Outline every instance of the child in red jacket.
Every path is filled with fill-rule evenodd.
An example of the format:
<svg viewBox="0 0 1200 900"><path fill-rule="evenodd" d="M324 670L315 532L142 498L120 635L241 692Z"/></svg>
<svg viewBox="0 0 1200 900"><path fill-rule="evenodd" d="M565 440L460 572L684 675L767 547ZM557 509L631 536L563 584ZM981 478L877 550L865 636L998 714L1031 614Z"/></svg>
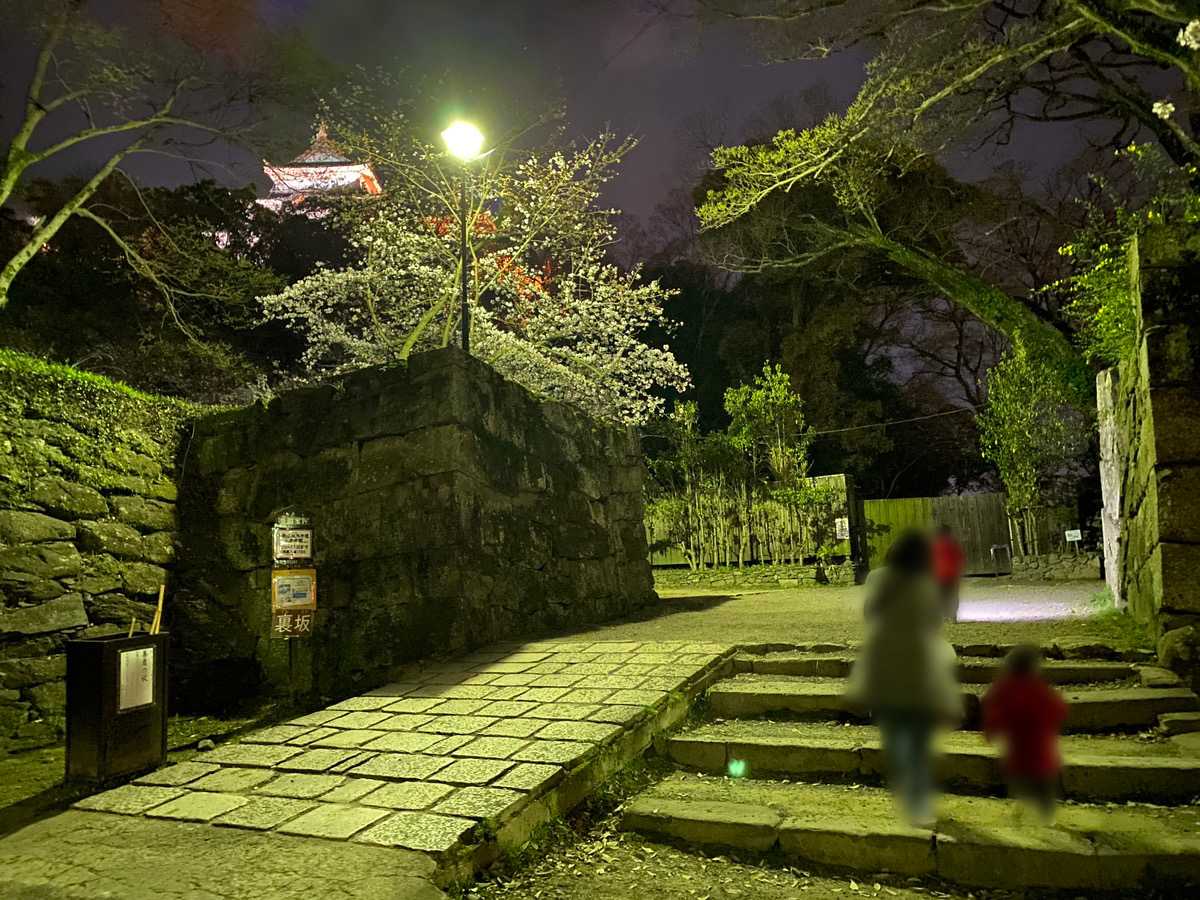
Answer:
<svg viewBox="0 0 1200 900"><path fill-rule="evenodd" d="M1003 765L1014 796L1035 806L1047 822L1053 822L1062 763L1057 739L1068 714L1068 705L1059 693L1047 683L1041 671L1041 656L1039 648L1033 645L1021 645L1010 651L1004 669L989 689L984 701L984 736L989 742L998 737L1004 738Z"/></svg>
<svg viewBox="0 0 1200 900"><path fill-rule="evenodd" d="M966 557L964 549L954 535L949 525L941 524L936 530L930 546L934 576L941 594L944 618L951 623L957 623L958 617L960 583Z"/></svg>

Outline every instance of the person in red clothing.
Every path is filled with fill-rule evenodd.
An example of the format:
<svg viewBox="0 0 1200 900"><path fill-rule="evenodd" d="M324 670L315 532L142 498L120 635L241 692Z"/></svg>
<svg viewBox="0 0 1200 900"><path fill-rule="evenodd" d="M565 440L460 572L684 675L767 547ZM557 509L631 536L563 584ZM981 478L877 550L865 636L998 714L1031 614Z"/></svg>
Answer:
<svg viewBox="0 0 1200 900"><path fill-rule="evenodd" d="M1041 671L1041 652L1035 645L1020 645L1010 652L1003 670L989 689L984 701L984 736L989 742L1002 737L1005 743L1002 761L1014 797L1035 806L1047 822L1053 821L1062 764L1057 739L1068 714L1068 704L1058 692L1048 684Z"/></svg>
<svg viewBox="0 0 1200 900"><path fill-rule="evenodd" d="M943 523L937 529L931 543L933 573L942 597L943 613L947 621L955 624L958 619L959 597L960 583L966 555L959 541L955 538L949 525Z"/></svg>

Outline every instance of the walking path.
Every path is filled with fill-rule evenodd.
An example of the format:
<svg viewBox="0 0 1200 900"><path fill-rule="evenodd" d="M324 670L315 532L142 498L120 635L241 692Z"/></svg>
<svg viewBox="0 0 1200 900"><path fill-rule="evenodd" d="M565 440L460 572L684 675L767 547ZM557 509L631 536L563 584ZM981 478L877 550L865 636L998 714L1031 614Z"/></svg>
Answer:
<svg viewBox="0 0 1200 900"><path fill-rule="evenodd" d="M600 626L568 639L497 645L459 659L414 668L399 682L268 729L85 800L70 812L42 821L0 841L0 895L22 900L95 897L107 891L126 900L313 897L426 898L493 861L501 845L519 844L543 823L566 812L686 715L694 697L731 672L736 646L751 643L760 651L808 640L857 638L859 592L850 589L824 589L670 601L653 619ZM953 626L955 641L1039 639L1055 627L1030 615L1028 624ZM973 603L1037 607L1021 590L994 585L966 590L962 614L970 621ZM1096 584L1050 589L1052 603L1083 609ZM1104 638L1082 615L1056 625L1075 642Z"/></svg>

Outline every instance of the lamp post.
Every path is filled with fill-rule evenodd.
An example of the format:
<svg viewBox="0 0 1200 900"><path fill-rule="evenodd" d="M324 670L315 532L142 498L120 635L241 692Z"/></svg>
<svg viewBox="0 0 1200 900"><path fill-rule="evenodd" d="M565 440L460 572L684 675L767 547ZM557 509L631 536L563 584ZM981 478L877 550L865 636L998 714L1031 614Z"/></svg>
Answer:
<svg viewBox="0 0 1200 900"><path fill-rule="evenodd" d="M463 165L460 188L460 281L462 328L462 349L469 354L470 311L468 301L467 279L468 271L467 244L467 224L468 204L467 193L468 163L479 157L484 138L477 128L466 122L458 121L449 126L441 135L450 153L460 159Z"/></svg>

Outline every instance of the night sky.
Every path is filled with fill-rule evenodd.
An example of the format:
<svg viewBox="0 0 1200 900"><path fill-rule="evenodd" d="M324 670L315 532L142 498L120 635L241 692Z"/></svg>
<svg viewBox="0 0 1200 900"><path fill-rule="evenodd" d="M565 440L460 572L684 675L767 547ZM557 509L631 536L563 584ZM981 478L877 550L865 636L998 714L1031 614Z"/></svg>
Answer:
<svg viewBox="0 0 1200 900"><path fill-rule="evenodd" d="M339 66L404 67L411 73L449 74L463 83L486 78L490 88L518 103L533 102L558 90L566 100L569 134L587 138L609 125L619 134L635 134L641 143L626 160L604 200L638 217L647 217L673 184L694 179L699 161L684 124L698 116L724 119L730 142L742 136L742 124L778 98L795 103L807 88L825 84L839 108L851 100L861 80L865 56L852 54L820 62L764 65L743 28L733 25L702 29L694 22L660 16L635 0L256 0L202 0L213 13L197 19L210 41L231 45L263 23L270 30L300 28L320 53ZM228 168L205 173L164 159L142 160L130 167L146 183L178 183L211 174L232 185L252 180L266 187L257 158L238 156ZM29 56L14 51L11 37L0 39L1 130L13 129L29 67ZM96 0L90 7L100 17L132 24L137 2ZM44 167L39 175L81 174L91 159L74 153Z"/></svg>

